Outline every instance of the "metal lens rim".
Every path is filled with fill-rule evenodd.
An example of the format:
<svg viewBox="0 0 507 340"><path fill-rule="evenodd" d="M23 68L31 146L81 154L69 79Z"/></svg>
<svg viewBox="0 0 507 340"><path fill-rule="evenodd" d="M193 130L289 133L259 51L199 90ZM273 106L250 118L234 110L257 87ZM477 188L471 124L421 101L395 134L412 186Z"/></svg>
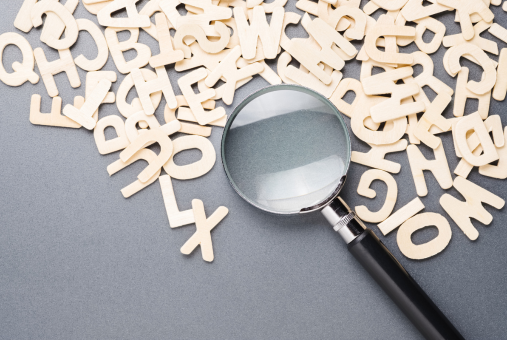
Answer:
<svg viewBox="0 0 507 340"><path fill-rule="evenodd" d="M221 145L221 150L222 164L227 177L231 185L238 195L242 197L245 201L259 209L271 213L279 215L294 215L314 211L324 207L333 199L337 196L344 184L344 179L338 184L336 189L331 196L323 200L313 207L305 208L299 211L289 212L282 212L274 211L259 205L244 195L234 182L227 166L225 154L225 142L231 126L235 119L246 105L255 99L267 93L282 90L289 90L306 93L320 100L329 106L339 119L346 137L348 149L348 155L345 167L345 174L347 173L350 165L351 157L351 141L348 127L343 118L341 113L331 101L317 92L309 88L299 85L285 84L275 85L266 87L255 92L250 95L237 105L228 119L223 131Z"/></svg>

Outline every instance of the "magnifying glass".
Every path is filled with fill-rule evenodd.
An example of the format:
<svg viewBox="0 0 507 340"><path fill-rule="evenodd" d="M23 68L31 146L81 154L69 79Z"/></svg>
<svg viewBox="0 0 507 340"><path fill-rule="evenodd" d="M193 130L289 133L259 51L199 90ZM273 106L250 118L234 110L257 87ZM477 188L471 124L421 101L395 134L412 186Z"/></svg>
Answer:
<svg viewBox="0 0 507 340"><path fill-rule="evenodd" d="M291 215L320 211L346 243L350 252L391 298L427 339L464 339L456 329L370 229L366 228L356 215L338 195L344 185L351 158L351 144L348 129L340 113L332 103L320 94L302 86L284 84L267 87L249 96L235 109L225 127L222 139L222 158L225 171L234 190L244 199L255 207L274 214Z"/></svg>

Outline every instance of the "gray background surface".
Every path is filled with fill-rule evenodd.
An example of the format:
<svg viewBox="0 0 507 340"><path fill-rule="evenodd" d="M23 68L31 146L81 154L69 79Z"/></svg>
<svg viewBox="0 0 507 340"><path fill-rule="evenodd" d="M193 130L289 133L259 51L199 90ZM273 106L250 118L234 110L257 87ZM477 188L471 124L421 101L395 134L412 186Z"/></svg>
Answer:
<svg viewBox="0 0 507 340"><path fill-rule="evenodd" d="M29 123L30 96L35 93L43 95L42 112L49 112L51 102L41 80L37 85L25 84L17 89L0 84L1 131L0 136L0 339L422 339L417 331L358 265L320 214L289 218L271 216L248 205L233 192L219 163L204 177L187 182L173 181L181 210L189 209L193 198L203 199L208 216L221 204L230 208L230 214L212 233L216 260L211 264L203 262L199 248L190 256L181 255L179 249L195 230L194 225L170 230L158 182L127 200L122 197L120 189L133 181L145 165L141 161L110 177L105 168L118 158L118 154L100 156L90 131L37 126ZM381 238L467 339L507 339L507 270L505 209L498 211L488 208L495 218L488 227L474 222L480 233L479 239L472 243L451 220L453 235L449 245L441 254L424 261L412 261L402 255L397 246L395 233ZM374 182L378 197L372 201L355 193L360 176L367 168L353 163L343 196L351 206L365 204L372 210L380 207L385 196L385 184ZM401 172L395 176L399 187L397 210L417 196L405 152L387 156L403 165ZM8 1L0 2L0 32L17 31L12 24L22 0ZM443 193L432 175L425 174L430 194L422 199L428 211L445 214L437 202ZM55 76L65 106L77 95L84 95L85 72L79 70L83 87L71 89L65 74ZM475 168L468 179L505 198L506 182L480 176ZM82 53L91 59L95 54L95 48L88 33L82 33L72 52L75 58ZM267 85L263 79L257 78L236 92L234 106L252 92ZM455 80L444 71L441 62L445 48L434 54L436 75L454 88ZM56 53L39 41L40 29L34 29L26 36L33 48L43 46L50 61L58 58ZM442 136L450 167L454 169L458 162L451 144L451 134ZM3 59L6 68L20 58L20 51L10 45L5 51ZM439 16L447 25L447 34L459 33L459 25L453 22L454 13ZM414 234L415 243L431 239L437 232L434 227ZM350 61L343 70L345 77L358 77L360 64ZM200 158L196 150L177 156L177 163L184 164ZM504 104L491 100L491 114L500 114L505 125ZM142 31L140 40L158 54L158 44ZM100 117L118 113L115 104L101 106ZM506 12L492 6L497 22L507 25ZM219 153L221 129L215 128L210 138ZM74 16L96 20L80 4ZM306 36L301 27L288 27L289 36ZM366 151L368 146L354 138L352 149ZM470 77L478 81L481 70L465 61L472 69ZM179 94L176 81L179 75L171 67L169 71L173 86ZM300 13L293 0L289 0L286 10ZM466 113L474 111L478 104L471 101ZM105 69L116 70L111 57ZM156 113L163 120L162 104ZM112 87L116 91L124 75ZM452 117L451 105L444 116ZM456 190L446 191L460 198ZM403 50L416 50L413 44ZM429 157L428 149L422 147L424 154Z"/></svg>

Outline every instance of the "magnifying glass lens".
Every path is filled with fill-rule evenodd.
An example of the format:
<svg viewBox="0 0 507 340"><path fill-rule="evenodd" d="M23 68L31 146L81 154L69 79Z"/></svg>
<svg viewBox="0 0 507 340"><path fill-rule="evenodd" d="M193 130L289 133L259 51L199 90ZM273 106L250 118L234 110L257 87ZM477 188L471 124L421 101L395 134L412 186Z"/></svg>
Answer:
<svg viewBox="0 0 507 340"><path fill-rule="evenodd" d="M350 158L350 141L346 127L337 110L330 102L318 94L305 88L288 85L268 87L256 93L246 100L235 110L226 127L222 143L222 153L225 170L235 190L250 203L264 210L284 214L298 213L302 209L321 203L333 193L347 170Z"/></svg>

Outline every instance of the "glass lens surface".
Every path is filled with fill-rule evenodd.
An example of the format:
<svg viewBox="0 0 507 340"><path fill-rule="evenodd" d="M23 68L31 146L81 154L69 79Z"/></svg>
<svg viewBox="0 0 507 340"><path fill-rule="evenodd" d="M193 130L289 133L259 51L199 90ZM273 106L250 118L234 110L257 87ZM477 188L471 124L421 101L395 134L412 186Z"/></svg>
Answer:
<svg viewBox="0 0 507 340"><path fill-rule="evenodd" d="M350 141L347 129L338 111L327 99L312 91L302 87L290 85L278 85L261 90L245 100L235 111L227 124L222 142L222 155L225 169L234 188L241 196L254 205L264 210L285 214L298 213L302 209L321 203L334 192L348 168L350 157Z"/></svg>

